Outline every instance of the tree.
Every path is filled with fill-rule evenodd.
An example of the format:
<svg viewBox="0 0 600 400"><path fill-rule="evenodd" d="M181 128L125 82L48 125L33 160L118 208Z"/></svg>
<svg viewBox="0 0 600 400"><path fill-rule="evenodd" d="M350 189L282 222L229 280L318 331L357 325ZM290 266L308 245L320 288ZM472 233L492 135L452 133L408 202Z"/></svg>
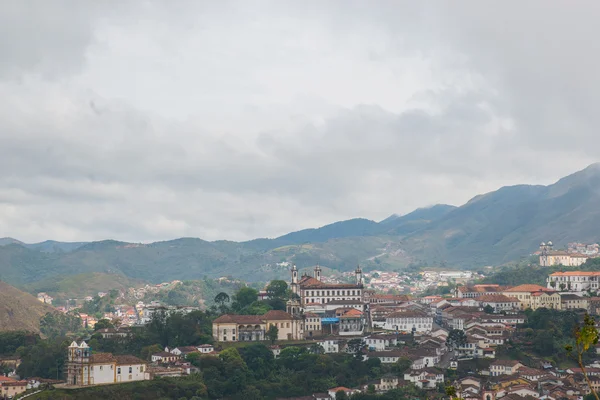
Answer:
<svg viewBox="0 0 600 400"><path fill-rule="evenodd" d="M348 398L348 397L347 393L343 390L340 390L335 393L335 399L338 400L347 400Z"/></svg>
<svg viewBox="0 0 600 400"><path fill-rule="evenodd" d="M311 354L324 354L325 352L325 350L322 345L318 344L319 343L314 343L308 349Z"/></svg>
<svg viewBox="0 0 600 400"><path fill-rule="evenodd" d="M149 360L151 359L151 355L163 351L163 349L160 345L156 344L152 345L143 347L140 353L141 358L145 360Z"/></svg>
<svg viewBox="0 0 600 400"><path fill-rule="evenodd" d="M454 329L450 331L446 341L447 346L452 350L453 350L467 343L467 339L466 335L463 330L455 329Z"/></svg>
<svg viewBox="0 0 600 400"><path fill-rule="evenodd" d="M274 280L267 286L266 291L268 296L273 299L274 298L285 299L288 287L286 282L282 280Z"/></svg>
<svg viewBox="0 0 600 400"><path fill-rule="evenodd" d="M40 320L40 332L48 337L53 338L64 336L68 333L74 333L81 329L82 329L82 321L77 315L71 314L66 314L59 312L47 312Z"/></svg>
<svg viewBox="0 0 600 400"><path fill-rule="evenodd" d="M348 352L353 354L358 358L362 358L362 351L366 346L366 342L362 339L358 338L356 339L352 339L348 341L347 346Z"/></svg>
<svg viewBox="0 0 600 400"><path fill-rule="evenodd" d="M412 363L412 361L407 357L400 357L394 366L394 370L398 373L402 374L403 373L411 367Z"/></svg>
<svg viewBox="0 0 600 400"><path fill-rule="evenodd" d="M237 310L241 310L250 305L256 302L258 298L258 290L248 287L241 287L234 296L234 303L233 307Z"/></svg>
<svg viewBox="0 0 600 400"><path fill-rule="evenodd" d="M109 319L101 319L96 323L94 327L94 331L97 331L101 329L112 328L114 328L114 326Z"/></svg>
<svg viewBox="0 0 600 400"><path fill-rule="evenodd" d="M595 346L598 342L599 338L599 333L596 327L594 318L593 318L586 313L583 324L582 326L577 326L574 333L575 339L575 347L572 345L565 346L565 349L572 359L576 361L579 366L582 370L585 379L591 392L597 400L600 400L598 395L591 383L583 362L583 354L589 350L591 346ZM575 350L575 354L573 356L573 350Z"/></svg>
<svg viewBox="0 0 600 400"><path fill-rule="evenodd" d="M446 387L445 388L445 393L451 400L456 398L456 389L454 386L450 385Z"/></svg>
<svg viewBox="0 0 600 400"><path fill-rule="evenodd" d="M277 326L273 325L270 325L267 335L272 344L275 343L275 342L278 338L279 331Z"/></svg>
<svg viewBox="0 0 600 400"><path fill-rule="evenodd" d="M493 314L494 312L494 308L490 305L489 304L485 306L483 310L484 310L485 313L489 314Z"/></svg>
<svg viewBox="0 0 600 400"><path fill-rule="evenodd" d="M214 302L220 305L220 306L224 306L225 304L230 302L230 298L228 294L224 292L221 292L217 294L214 299Z"/></svg>

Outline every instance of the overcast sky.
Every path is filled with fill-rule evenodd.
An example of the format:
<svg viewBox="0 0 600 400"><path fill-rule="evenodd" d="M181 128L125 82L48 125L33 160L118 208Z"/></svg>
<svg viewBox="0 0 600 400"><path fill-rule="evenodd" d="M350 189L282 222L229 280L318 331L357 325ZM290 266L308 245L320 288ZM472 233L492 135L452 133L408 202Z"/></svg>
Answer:
<svg viewBox="0 0 600 400"><path fill-rule="evenodd" d="M354 217L379 219L436 203L461 204L478 194L516 183L549 183L598 160L600 85L600 2L508 2L456 1L452 2L392 1L115 1L6 0L0 3L0 233L29 242L51 239L73 241L113 238L128 241L154 241L186 236L238 240L272 236Z"/></svg>

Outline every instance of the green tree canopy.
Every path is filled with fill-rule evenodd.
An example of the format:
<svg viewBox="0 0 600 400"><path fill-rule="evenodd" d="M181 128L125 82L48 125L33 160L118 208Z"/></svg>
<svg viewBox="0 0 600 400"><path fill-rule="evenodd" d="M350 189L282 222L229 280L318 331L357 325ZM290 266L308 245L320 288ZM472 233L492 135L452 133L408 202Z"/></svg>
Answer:
<svg viewBox="0 0 600 400"><path fill-rule="evenodd" d="M241 310L250 305L254 303L258 300L258 290L248 287L243 287L238 290L234 296L234 309Z"/></svg>
<svg viewBox="0 0 600 400"><path fill-rule="evenodd" d="M277 298L281 299L285 298L287 293L288 285L285 281L281 280L272 280L266 289L267 295L271 298Z"/></svg>
<svg viewBox="0 0 600 400"><path fill-rule="evenodd" d="M454 329L449 332L446 342L447 346L451 349L454 349L466 344L467 342L467 338L465 333L463 330L455 329Z"/></svg>

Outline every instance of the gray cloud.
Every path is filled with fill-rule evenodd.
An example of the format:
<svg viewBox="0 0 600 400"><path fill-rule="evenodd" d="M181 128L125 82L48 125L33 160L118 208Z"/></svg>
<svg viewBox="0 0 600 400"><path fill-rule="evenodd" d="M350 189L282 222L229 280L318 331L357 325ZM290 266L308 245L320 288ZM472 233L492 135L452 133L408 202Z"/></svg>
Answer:
<svg viewBox="0 0 600 400"><path fill-rule="evenodd" d="M518 8L505 2L423 5L412 2L378 2L377 7L361 2L218 2L178 2L173 8L157 1L88 3L17 1L0 4L0 234L29 241L110 239L145 241L183 236L236 239L271 236L357 216L378 219L437 202L460 204L476 194L514 183L546 183L595 161L597 114L594 109L600 87L595 42L597 5L576 9L566 4L548 8L540 0Z"/></svg>

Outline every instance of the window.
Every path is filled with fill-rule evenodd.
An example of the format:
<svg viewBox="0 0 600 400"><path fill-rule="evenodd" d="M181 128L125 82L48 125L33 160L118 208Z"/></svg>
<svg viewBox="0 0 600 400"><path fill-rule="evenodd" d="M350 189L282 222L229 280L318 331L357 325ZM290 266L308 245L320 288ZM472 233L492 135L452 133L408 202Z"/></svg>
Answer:
<svg viewBox="0 0 600 400"><path fill-rule="evenodd" d="M117 369L117 374L121 374L121 369L119 366Z"/></svg>
<svg viewBox="0 0 600 400"><path fill-rule="evenodd" d="M286 328L289 328L290 327L290 323L288 321L286 324Z"/></svg>
<svg viewBox="0 0 600 400"><path fill-rule="evenodd" d="M101 372L103 370L103 366L101 366L99 368Z"/></svg>
<svg viewBox="0 0 600 400"><path fill-rule="evenodd" d="M132 367L129 367L129 374L133 373L132 372Z"/></svg>
<svg viewBox="0 0 600 400"><path fill-rule="evenodd" d="M140 372L144 372L144 366L141 366L140 368Z"/></svg>

